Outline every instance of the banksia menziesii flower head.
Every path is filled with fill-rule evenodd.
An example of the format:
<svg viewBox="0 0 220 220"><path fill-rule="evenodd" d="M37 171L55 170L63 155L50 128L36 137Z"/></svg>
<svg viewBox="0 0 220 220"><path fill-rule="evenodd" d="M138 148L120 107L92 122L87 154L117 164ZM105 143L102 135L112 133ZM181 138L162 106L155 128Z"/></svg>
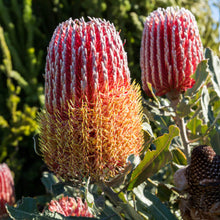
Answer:
<svg viewBox="0 0 220 220"><path fill-rule="evenodd" d="M194 17L191 12L183 8L179 9L178 7L175 8L169 7L165 10L160 8L150 14L146 20L142 37L140 56L140 62L142 73L142 78L143 90L149 95L151 95L147 85L147 82L151 83L153 88L156 90L156 95L161 96L171 91L176 91L176 93L180 93L193 86L194 80L190 77L194 72L198 64L203 58L203 48L199 34L197 24Z"/></svg>
<svg viewBox="0 0 220 220"><path fill-rule="evenodd" d="M14 183L14 181L10 170L6 163L2 163L4 164L0 164L0 218L7 216L7 212L5 206L6 204L11 205L13 205L15 201Z"/></svg>
<svg viewBox="0 0 220 220"><path fill-rule="evenodd" d="M141 151L143 141L141 128L142 114L140 99L140 91L139 87L130 83L130 75L127 63L127 56L124 50L119 34L115 29L114 25L100 19L92 19L88 22L82 20L74 20L70 19L60 24L56 29L49 45L45 73L45 84L46 110L40 114L40 146L45 162L51 170L66 180L80 179L91 176L92 180L109 179L122 171L126 166L126 159L131 154L137 154Z"/></svg>
<svg viewBox="0 0 220 220"><path fill-rule="evenodd" d="M67 197L63 197L58 200L53 200L49 203L48 208L51 212L56 212L68 217L69 216L75 216L80 217L78 216L85 217L93 217L92 212L91 214L89 210L86 202L83 203L82 199L79 197L75 200L74 198L65 196Z"/></svg>
<svg viewBox="0 0 220 220"><path fill-rule="evenodd" d="M216 154L214 150L210 146L202 145L193 149L191 157L191 161L190 166L186 169L186 174L190 188L191 199L193 204L195 207L204 211L209 211L212 205L217 202L220 202L220 156Z"/></svg>
<svg viewBox="0 0 220 220"><path fill-rule="evenodd" d="M183 219L216 219L215 217L220 214L220 156L215 153L213 149L210 146L203 145L195 147L192 152L190 165L184 169L183 169L187 182L185 190L189 193L186 201L182 201L180 209L181 209Z"/></svg>

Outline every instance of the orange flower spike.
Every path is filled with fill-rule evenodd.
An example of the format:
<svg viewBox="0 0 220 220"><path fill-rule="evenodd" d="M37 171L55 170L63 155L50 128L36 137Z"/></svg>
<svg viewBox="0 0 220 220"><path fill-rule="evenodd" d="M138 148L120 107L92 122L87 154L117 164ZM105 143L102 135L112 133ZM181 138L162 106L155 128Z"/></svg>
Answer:
<svg viewBox="0 0 220 220"><path fill-rule="evenodd" d="M69 20L57 26L49 45L45 72L45 85L46 111L41 113L39 118L40 130L40 146L45 162L52 171L66 180L81 179L89 176L94 180L105 180L113 177L126 167L126 159L131 154L138 154L142 148L143 136L141 129L142 119L141 95L139 86L130 83L130 74L127 62L127 56L124 50L119 34L115 29L114 25L104 20L98 19L92 19L88 22L81 20Z"/></svg>
<svg viewBox="0 0 220 220"><path fill-rule="evenodd" d="M182 92L193 86L195 82L191 77L195 70L198 64L203 58L203 48L195 18L189 10L183 8L179 9L179 8L168 7L167 9L162 9L160 8L150 14L147 18L144 27L140 55L140 62L142 73L142 80L143 90L149 95L151 95L147 85L147 82L151 83L153 88L156 90L156 95L161 96L171 91Z"/></svg>

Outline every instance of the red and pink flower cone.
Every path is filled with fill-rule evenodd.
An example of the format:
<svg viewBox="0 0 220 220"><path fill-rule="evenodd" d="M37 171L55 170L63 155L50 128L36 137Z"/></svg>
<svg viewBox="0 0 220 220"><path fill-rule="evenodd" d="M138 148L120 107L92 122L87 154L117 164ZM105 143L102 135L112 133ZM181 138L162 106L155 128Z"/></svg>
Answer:
<svg viewBox="0 0 220 220"><path fill-rule="evenodd" d="M40 146L43 156L45 162L52 171L66 180L81 179L85 177L90 177L94 180L103 180L108 179L123 171L127 164L126 159L131 154L138 154L142 148L143 139L141 130L142 116L141 99L139 87L134 84L130 85L130 74L127 62L127 56L124 50L119 34L115 29L114 25L104 20L98 19L91 19L87 23L83 19L77 20L70 19L60 24L56 29L49 45L45 73L45 85L46 109L40 115Z"/></svg>
<svg viewBox="0 0 220 220"><path fill-rule="evenodd" d="M192 87L195 82L191 77L191 76L195 71L198 64L203 58L203 48L196 21L191 12L183 8L182 9L169 7L166 9L162 9L160 8L150 14L147 18L144 27L141 46L140 57L141 58L140 62L142 73L142 81L143 89L147 94L151 96L151 92L149 91L147 83L151 83L156 92L156 95L161 96L166 94L169 92L180 93Z"/></svg>
<svg viewBox="0 0 220 220"><path fill-rule="evenodd" d="M83 203L82 199L78 197L76 200L72 197L66 197L63 197L58 200L53 200L49 203L48 208L51 212L56 212L61 214L67 217L69 216L73 216L80 217L78 216L85 217L93 217L92 213L89 211L88 206L86 202Z"/></svg>

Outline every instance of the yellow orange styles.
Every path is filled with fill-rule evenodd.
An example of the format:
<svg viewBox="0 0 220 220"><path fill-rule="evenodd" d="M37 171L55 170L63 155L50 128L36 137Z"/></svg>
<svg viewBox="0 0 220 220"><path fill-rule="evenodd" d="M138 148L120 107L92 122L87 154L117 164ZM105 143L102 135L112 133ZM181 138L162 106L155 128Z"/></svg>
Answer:
<svg viewBox="0 0 220 220"><path fill-rule="evenodd" d="M110 178L121 172L127 166L126 159L131 154L138 154L142 148L143 141L143 137L141 129L142 117L142 109L140 99L140 90L139 86L130 83L130 75L127 63L127 56L124 50L119 34L115 29L114 25L104 20L92 18L88 23L83 20L69 20L59 25L55 31L51 40L48 51L45 75L45 85L46 109L40 113L39 121L40 127L40 147L45 162L53 172L67 180L81 179L85 177L90 177L94 180L105 180Z"/></svg>

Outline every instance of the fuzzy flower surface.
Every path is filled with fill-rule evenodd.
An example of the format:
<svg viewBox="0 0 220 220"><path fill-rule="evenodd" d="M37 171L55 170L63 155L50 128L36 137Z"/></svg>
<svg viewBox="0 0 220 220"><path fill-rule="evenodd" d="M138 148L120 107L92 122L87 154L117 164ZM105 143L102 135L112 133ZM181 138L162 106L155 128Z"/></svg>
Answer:
<svg viewBox="0 0 220 220"><path fill-rule="evenodd" d="M140 54L140 63L142 74L142 80L143 90L149 95L151 95L147 83L151 83L156 92L156 95L161 96L171 91L182 92L193 86L195 82L191 77L195 70L198 64L203 58L203 48L195 18L189 10L182 8L177 8L169 7L166 9L159 8L148 16L145 22L142 36L142 40Z"/></svg>
<svg viewBox="0 0 220 220"><path fill-rule="evenodd" d="M6 204L11 205L13 205L15 201L15 200L14 181L10 170L7 164L3 163L4 164L0 164L0 218L6 217L8 215L5 206Z"/></svg>
<svg viewBox="0 0 220 220"><path fill-rule="evenodd" d="M51 212L56 212L61 214L67 217L69 216L73 216L80 217L78 216L85 217L93 217L92 213L89 211L88 206L86 202L83 203L82 199L78 197L79 198L75 199L73 197L69 197L65 196L67 197L63 197L57 200L53 200L49 203L48 208Z"/></svg>
<svg viewBox="0 0 220 220"><path fill-rule="evenodd" d="M142 148L143 138L141 129L142 117L142 109L140 101L141 94L139 86L130 83L130 74L127 61L127 55L124 49L122 41L113 24L101 19L91 18L87 23L83 19L77 20L70 19L60 24L55 30L48 48L48 52L46 60L45 77L45 105L46 109L40 113L39 121L40 127L40 147L45 162L49 169L66 180L81 179L91 176L92 180L108 179L113 177L122 171L127 166L126 159L131 154L137 155Z"/></svg>

